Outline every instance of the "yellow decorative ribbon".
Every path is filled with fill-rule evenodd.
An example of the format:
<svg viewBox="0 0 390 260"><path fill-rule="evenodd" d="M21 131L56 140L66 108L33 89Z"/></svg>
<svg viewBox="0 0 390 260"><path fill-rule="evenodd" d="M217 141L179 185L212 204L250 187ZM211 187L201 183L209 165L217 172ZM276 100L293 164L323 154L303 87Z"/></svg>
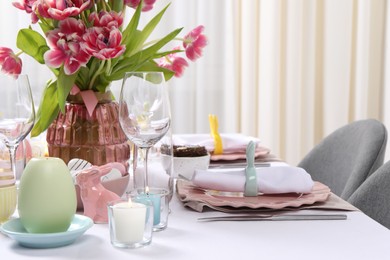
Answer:
<svg viewBox="0 0 390 260"><path fill-rule="evenodd" d="M223 153L223 149L222 140L218 131L218 120L216 115L210 114L209 117L209 121L211 136L213 137L215 145L214 152L212 153L217 154L221 154Z"/></svg>

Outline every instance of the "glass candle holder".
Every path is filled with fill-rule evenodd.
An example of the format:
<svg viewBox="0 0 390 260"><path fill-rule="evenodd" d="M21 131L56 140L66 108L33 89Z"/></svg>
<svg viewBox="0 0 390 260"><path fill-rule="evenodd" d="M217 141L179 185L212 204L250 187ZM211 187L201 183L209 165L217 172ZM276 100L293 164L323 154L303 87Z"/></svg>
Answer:
<svg viewBox="0 0 390 260"><path fill-rule="evenodd" d="M168 190L161 188L148 188L146 192L142 189L137 190L131 195L136 197L140 201L152 201L154 211L153 216L153 231L161 231L167 228L168 223L169 207L169 198L170 194Z"/></svg>
<svg viewBox="0 0 390 260"><path fill-rule="evenodd" d="M125 248L139 248L150 244L152 240L154 214L153 209L153 205L151 201L143 198L139 198L136 196L128 196L128 200L121 200L110 202L108 205L108 216L111 244L116 247Z"/></svg>
<svg viewBox="0 0 390 260"><path fill-rule="evenodd" d="M12 216L15 211L17 203L17 189L15 185L12 185L4 187L0 187L0 224L3 222L7 221Z"/></svg>

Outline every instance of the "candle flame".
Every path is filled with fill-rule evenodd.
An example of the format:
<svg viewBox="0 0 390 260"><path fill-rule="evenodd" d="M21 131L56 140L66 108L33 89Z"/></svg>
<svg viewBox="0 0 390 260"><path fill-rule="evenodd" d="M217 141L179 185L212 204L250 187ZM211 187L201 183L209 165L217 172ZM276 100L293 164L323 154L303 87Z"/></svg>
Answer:
<svg viewBox="0 0 390 260"><path fill-rule="evenodd" d="M147 185L145 188L145 193L148 194L149 194L149 187Z"/></svg>
<svg viewBox="0 0 390 260"><path fill-rule="evenodd" d="M132 206L132 201L130 197L128 200L128 203L131 208Z"/></svg>
<svg viewBox="0 0 390 260"><path fill-rule="evenodd" d="M49 153L48 148L49 147L45 146L44 151L44 157L49 157Z"/></svg>

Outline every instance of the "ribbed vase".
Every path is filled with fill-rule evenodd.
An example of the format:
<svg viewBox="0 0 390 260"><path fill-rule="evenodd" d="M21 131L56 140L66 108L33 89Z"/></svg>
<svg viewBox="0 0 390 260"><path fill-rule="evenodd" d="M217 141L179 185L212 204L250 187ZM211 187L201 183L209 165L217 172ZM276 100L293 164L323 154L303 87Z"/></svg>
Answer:
<svg viewBox="0 0 390 260"><path fill-rule="evenodd" d="M73 158L80 158L88 161L94 165L103 165L110 162L120 162L127 166L127 162L130 156L130 148L125 135L120 126L118 113L119 109L118 103L111 100L111 92L107 92L103 94L96 93L99 102L96 107L92 115L89 114L85 105L79 95L73 96L69 96L65 108L65 113L60 113L47 130L47 138L49 156L62 158L66 164Z"/></svg>

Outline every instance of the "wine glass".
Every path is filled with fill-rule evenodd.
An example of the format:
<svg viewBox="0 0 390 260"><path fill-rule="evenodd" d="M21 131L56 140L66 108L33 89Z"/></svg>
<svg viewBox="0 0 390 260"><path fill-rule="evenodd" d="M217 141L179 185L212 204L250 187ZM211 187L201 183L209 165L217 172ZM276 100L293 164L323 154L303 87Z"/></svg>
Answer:
<svg viewBox="0 0 390 260"><path fill-rule="evenodd" d="M0 81L2 89L2 92L0 96L0 139L9 150L10 160L14 181L16 181L16 151L19 145L30 132L34 124L35 118L35 109L28 77L27 75L20 75L16 78L0 73Z"/></svg>
<svg viewBox="0 0 390 260"><path fill-rule="evenodd" d="M143 154L144 170L145 170L144 181L144 192L148 193L149 186L148 175L148 157L149 149L159 141L168 131L170 127L171 121L170 107L166 83L163 72L128 72L124 77L121 89L119 103L119 119L121 127L126 135L140 150Z"/></svg>

